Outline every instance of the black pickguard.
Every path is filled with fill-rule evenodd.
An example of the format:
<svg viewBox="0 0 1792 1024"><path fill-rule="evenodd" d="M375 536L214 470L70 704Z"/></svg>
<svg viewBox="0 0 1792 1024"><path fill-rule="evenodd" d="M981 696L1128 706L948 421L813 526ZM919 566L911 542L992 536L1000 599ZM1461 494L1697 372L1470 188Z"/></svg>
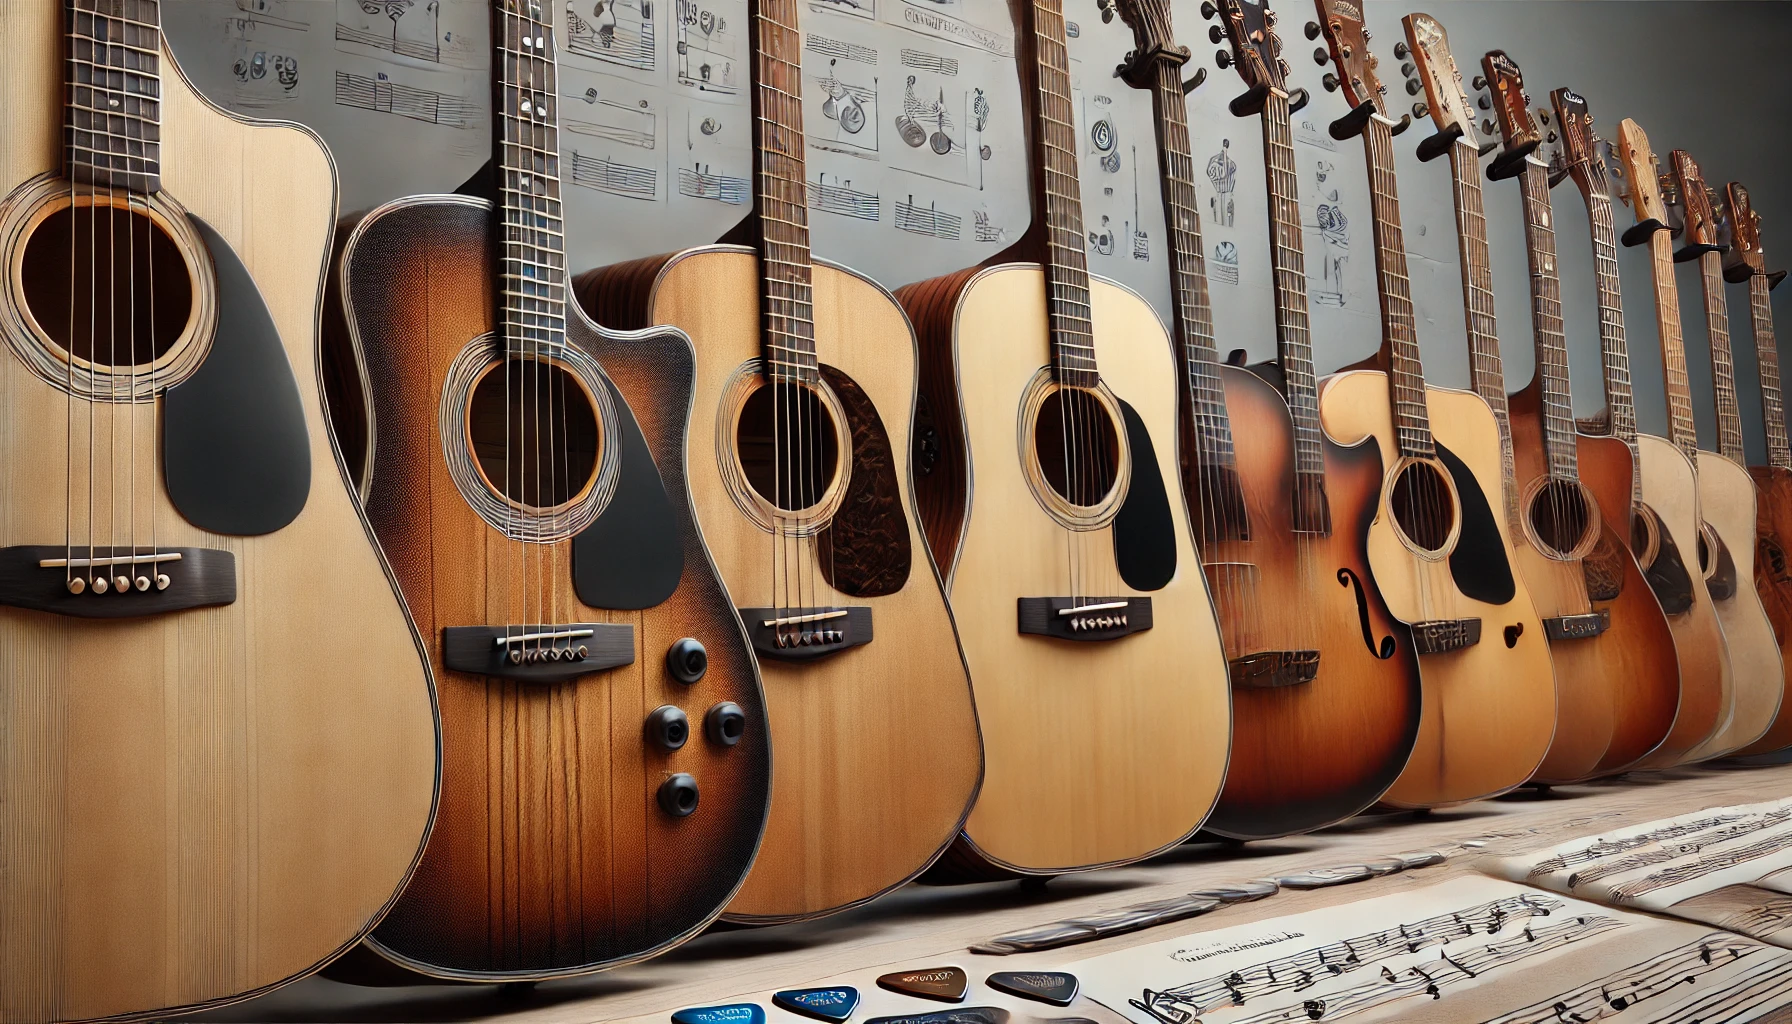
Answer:
<svg viewBox="0 0 1792 1024"><path fill-rule="evenodd" d="M192 377L168 389L163 400L163 473L168 497L182 516L198 528L225 535L252 536L276 532L292 522L305 507L311 482L310 438L297 385L279 333L253 279L230 245L202 219L190 218L211 253L218 290L218 319L210 353Z"/></svg>
<svg viewBox="0 0 1792 1024"><path fill-rule="evenodd" d="M656 606L673 596L683 573L683 554L677 519L659 473L634 414L609 377L602 378L618 414L622 462L616 492L600 516L573 540L572 568L574 587L581 601L590 607L617 610L637 610Z"/></svg>
<svg viewBox="0 0 1792 1024"><path fill-rule="evenodd" d="M1174 576L1177 564L1175 525L1165 484L1158 465L1152 440L1142 420L1128 403L1120 401L1131 453L1132 473L1128 493L1112 525L1117 566L1122 580L1132 589L1149 592L1163 589Z"/></svg>
<svg viewBox="0 0 1792 1024"><path fill-rule="evenodd" d="M1465 596L1491 605L1502 605L1512 600L1516 591L1515 581L1494 513L1476 478L1462 461L1440 443L1436 445L1437 454L1452 476L1461 502L1461 528L1458 541L1450 557L1451 572L1458 589Z"/></svg>

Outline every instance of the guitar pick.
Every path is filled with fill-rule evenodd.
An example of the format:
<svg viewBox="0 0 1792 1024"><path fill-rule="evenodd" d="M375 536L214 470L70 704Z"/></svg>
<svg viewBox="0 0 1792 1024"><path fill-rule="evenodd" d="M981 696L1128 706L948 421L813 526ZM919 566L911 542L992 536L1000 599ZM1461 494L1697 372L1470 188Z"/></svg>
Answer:
<svg viewBox="0 0 1792 1024"><path fill-rule="evenodd" d="M860 1001L858 989L848 986L787 990L775 993L773 999L775 1005L787 1010L832 1024L841 1024L849 1019Z"/></svg>
<svg viewBox="0 0 1792 1024"><path fill-rule="evenodd" d="M887 974L877 979L877 984L885 989L903 994L949 1002L960 1002L964 1000L968 986L968 977L965 971L957 967L936 968Z"/></svg>
<svg viewBox="0 0 1792 1024"><path fill-rule="evenodd" d="M1009 1011L1002 1008L989 1006L973 1006L946 1011L909 1015L878 1017L867 1020L863 1024L1006 1024L1010 1017Z"/></svg>
<svg viewBox="0 0 1792 1024"><path fill-rule="evenodd" d="M674 1024L765 1024L766 1016L764 1008L754 1002L682 1009L670 1015Z"/></svg>
<svg viewBox="0 0 1792 1024"><path fill-rule="evenodd" d="M987 977L986 982L990 987L1017 996L1059 1006L1067 1006L1075 1000L1079 987L1078 979L1073 975L1061 972L997 972Z"/></svg>

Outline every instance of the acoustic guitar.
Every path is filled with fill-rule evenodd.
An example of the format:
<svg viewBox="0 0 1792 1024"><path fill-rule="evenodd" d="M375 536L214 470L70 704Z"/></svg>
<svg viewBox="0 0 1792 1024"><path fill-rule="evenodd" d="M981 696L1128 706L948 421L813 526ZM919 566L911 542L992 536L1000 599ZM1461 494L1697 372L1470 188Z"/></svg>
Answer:
<svg viewBox="0 0 1792 1024"><path fill-rule="evenodd" d="M165 46L157 0L0 3L0 120L0 528L0 995L0 1019L24 1023L177 1014L258 994L314 970L357 942L388 908L418 859L436 802L437 722L428 665L328 436L317 376L318 312L337 198L333 162L317 136L293 125L243 120L212 105L192 87Z"/></svg>
<svg viewBox="0 0 1792 1024"><path fill-rule="evenodd" d="M1737 671L1731 723L1701 751L1714 757L1752 745L1764 735L1777 717L1785 688L1784 663L1759 591L1752 585L1756 552L1756 489L1747 472L1733 367L1723 266L1730 230L1716 219L1722 203L1704 181L1699 166L1684 149L1670 153L1671 175L1662 177L1666 201L1681 215L1683 245L1667 263L1655 266L1672 281L1673 263L1695 262L1700 272L1718 435L1718 452L1699 452L1701 514L1713 534L1704 547L1708 585L1715 574L1728 573L1723 588L1734 594L1718 603L1719 614Z"/></svg>
<svg viewBox="0 0 1792 1024"><path fill-rule="evenodd" d="M1575 424L1549 179L1551 173L1537 152L1543 138L1532 115L1519 67L1504 51L1486 53L1481 78L1505 146L1487 168L1490 180L1516 179L1521 189L1537 369L1530 385L1510 395L1516 475L1511 481L1519 519L1513 532L1520 573L1545 623L1558 682L1558 725L1550 750L1533 779L1545 783L1570 782L1633 765L1660 745L1672 731L1680 703L1680 682L1674 639L1662 609L1627 547L1632 467L1629 447L1613 438L1580 437ZM1492 309L1469 327L1477 386L1503 389ZM1476 245L1470 273L1484 271L1485 247ZM1613 507L1624 534L1610 528L1602 511ZM1603 502L1590 481L1605 483Z"/></svg>
<svg viewBox="0 0 1792 1024"><path fill-rule="evenodd" d="M1556 687L1543 623L1512 566L1515 518L1507 501L1497 515L1488 497L1500 501L1511 473L1510 435L1502 390L1497 403L1475 394L1425 386L1394 173L1393 134L1411 121L1390 114L1359 19L1347 0L1324 0L1319 9L1344 74L1334 78L1352 109L1328 129L1335 138L1362 137L1368 166L1383 340L1374 371L1349 371L1328 379L1321 392L1321 420L1332 435L1349 445L1373 438L1387 467L1380 508L1368 536L1372 572L1390 609L1412 628L1424 683L1423 716L1415 754L1383 801L1398 807L1429 807L1480 798L1513 789L1531 777L1548 749L1556 723ZM1461 89L1439 25L1407 19L1413 63L1422 67L1429 91L1453 95ZM1465 243L1486 236L1479 217L1477 149L1471 137L1455 137L1448 147L1460 197L1468 190L1475 205L1459 209L1459 233ZM1478 277L1468 297L1471 317L1492 306L1490 283Z"/></svg>
<svg viewBox="0 0 1792 1024"><path fill-rule="evenodd" d="M897 295L914 319L925 361L924 394L938 435L939 459L918 484L929 541L944 570L977 695L987 757L985 783L950 865L952 877L1058 873L1135 861L1181 842L1202 824L1219 794L1226 768L1230 724L1228 664L1195 549L1177 472L1178 376L1169 337L1142 297L1088 273L1078 178L1078 141L1061 0L1032 0L1023 13L1023 95L1029 94L1035 224L1014 255L1043 256L1041 263L996 262L905 287Z"/></svg>
<svg viewBox="0 0 1792 1024"><path fill-rule="evenodd" d="M1768 465L1748 467L1757 489L1757 546L1755 568L1756 587L1779 643L1782 659L1792 674L1792 567L1788 563L1788 551L1792 541L1792 448L1788 441L1770 293L1786 275L1784 271L1768 271L1761 238L1759 214L1753 209L1749 193L1741 183L1731 181L1725 191L1731 245L1723 271L1726 282L1747 282L1750 295L1750 328L1757 361ZM1757 754L1778 750L1792 743L1792 711L1784 699L1771 729L1740 753Z"/></svg>
<svg viewBox="0 0 1792 1024"><path fill-rule="evenodd" d="M1690 488L1670 459L1672 486L1679 501L1688 506L1674 517L1690 527L1690 535L1675 538L1680 551L1694 553L1700 577L1721 625L1731 666L1730 684L1713 733L1684 755L1683 761L1704 760L1751 743L1771 724L1783 685L1778 649L1755 590L1746 586L1754 550L1754 486L1743 467L1719 454L1699 450L1685 357L1673 247L1656 159L1641 127L1627 118L1618 127L1617 152L1626 186L1625 195L1638 221L1620 239L1627 245L1649 244L1657 324L1669 414L1669 439L1692 468ZM1689 210L1686 231L1689 245L1715 245L1713 224L1699 221L1699 211ZM1669 499L1655 501L1650 494L1651 458L1647 447L1643 465L1645 496L1658 511ZM1680 182L1670 177L1666 180L1677 190ZM1732 735L1752 728L1745 737Z"/></svg>
<svg viewBox="0 0 1792 1024"><path fill-rule="evenodd" d="M1346 449L1326 438L1319 424L1295 175L1272 171L1268 178L1277 331L1281 390L1249 370L1221 364L1213 328L1180 66L1189 56L1172 39L1169 5L1161 0L1118 0L1117 11L1133 29L1137 47L1118 70L1123 80L1152 92L1168 234L1182 427L1183 489L1225 646L1233 697L1233 743L1226 784L1205 830L1241 840L1288 835L1330 824L1372 805L1405 767L1418 728L1421 686L1409 632L1389 614L1369 576L1365 538L1379 498L1383 466L1374 445ZM1263 119L1266 162L1273 170L1293 168L1291 142L1267 113ZM1265 59L1247 38L1238 62ZM1308 756L1286 756L1296 746Z"/></svg>
<svg viewBox="0 0 1792 1024"><path fill-rule="evenodd" d="M697 510L761 665L778 756L769 822L756 866L727 912L732 920L764 924L814 917L863 903L908 881L938 858L959 832L983 774L978 719L956 630L917 520L911 471L918 359L913 331L893 297L869 279L814 258L809 247L798 0L754 0L755 213L738 233L754 243L700 248L593 271L576 281L579 298L600 322L628 329L668 323L689 333L699 354L690 435L699 453L690 480Z"/></svg>
<svg viewBox="0 0 1792 1024"><path fill-rule="evenodd" d="M592 971L652 955L702 930L723 910L750 868L769 803L770 752L755 662L692 515L684 464L695 357L687 338L669 329L623 336L597 329L567 303L559 170L557 47L550 9L537 0L494 0L494 198L415 196L375 208L346 239L338 262L341 305L371 403L368 511L430 649L443 704L444 786L437 822L416 877L357 958L334 971L343 980L364 980L384 962L420 976L462 980L537 980Z"/></svg>
<svg viewBox="0 0 1792 1024"><path fill-rule="evenodd" d="M1639 766L1664 767L1676 764L1720 727L1732 685L1728 649L1702 574L1697 572L1697 503L1692 466L1671 441L1637 432L1618 261L1618 241L1606 159L1584 99L1570 90L1558 89L1551 96L1561 143L1553 175L1565 171L1574 181L1586 205L1594 264L1605 404L1604 414L1580 426L1623 442L1631 453L1629 474L1621 473L1618 459L1600 448L1581 448L1581 469L1598 496L1602 517L1615 528L1626 519L1620 508L1629 507L1629 546L1673 631L1680 679L1679 709L1670 733Z"/></svg>

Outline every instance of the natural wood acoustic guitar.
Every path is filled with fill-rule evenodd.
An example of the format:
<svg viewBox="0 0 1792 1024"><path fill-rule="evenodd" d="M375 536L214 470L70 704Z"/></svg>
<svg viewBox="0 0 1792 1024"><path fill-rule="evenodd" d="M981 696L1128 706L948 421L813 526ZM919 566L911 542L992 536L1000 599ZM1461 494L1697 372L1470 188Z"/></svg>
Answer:
<svg viewBox="0 0 1792 1024"><path fill-rule="evenodd" d="M1533 779L1542 783L1566 783L1628 767L1654 751L1671 734L1680 704L1680 681L1674 639L1666 617L1627 547L1632 466L1629 447L1614 438L1580 437L1575 423L1550 189L1550 171L1538 150L1544 140L1529 106L1520 68L1504 51L1484 55L1482 79L1504 145L1486 170L1490 180L1517 179L1522 197L1536 366L1530 385L1510 395L1515 461L1512 486L1519 519L1514 532L1519 568L1549 636L1558 685L1558 725L1551 749ZM1503 389L1492 309L1468 327L1478 386ZM1485 246L1476 245L1464 273L1491 277ZM1612 522L1626 528L1623 534L1607 525L1604 507L1618 511ZM1592 482L1607 484L1604 506Z"/></svg>
<svg viewBox="0 0 1792 1024"><path fill-rule="evenodd" d="M436 709L426 659L331 443L317 381L318 315L337 199L333 162L319 138L295 125L248 121L216 108L194 90L166 48L157 0L0 2L0 339L0 939L0 1021L33 1022L172 1015L255 995L314 970L355 943L380 919L415 866L434 812L438 762Z"/></svg>
<svg viewBox="0 0 1792 1024"><path fill-rule="evenodd" d="M1663 360L1671 440L1693 467L1694 534L1682 543L1682 551L1692 551L1723 631L1732 670L1730 688L1714 734L1685 754L1684 761L1706 760L1754 743L1773 722L1784 686L1783 664L1758 594L1750 583L1755 546L1755 488L1744 467L1723 454L1699 450L1686 364L1675 264L1680 259L1674 249L1663 192L1665 184L1683 214L1687 258L1699 260L1702 270L1721 276L1720 245L1701 178L1693 195L1685 194L1686 177L1699 178L1690 157L1676 150L1672 174L1662 175L1646 135L1633 119L1619 124L1617 150L1636 223L1621 239L1628 245L1649 245L1657 324ZM1707 302L1708 326L1727 340L1727 325L1714 318L1723 311ZM1651 468L1646 454L1644 468L1646 490Z"/></svg>
<svg viewBox="0 0 1792 1024"><path fill-rule="evenodd" d="M1177 467L1178 378L1170 340L1155 313L1139 295L1088 274L1078 179L1078 140L1061 0L1033 0L1021 14L1023 95L1029 94L1035 225L1012 256L1043 256L1042 263L997 262L905 287L897 295L914 319L925 359L924 396L938 435L939 459L918 483L929 540L944 571L972 673L985 740L987 777L949 868L956 878L986 873L1051 874L1135 861L1179 843L1200 827L1221 791L1230 731L1228 665L1188 523Z"/></svg>
<svg viewBox="0 0 1792 1024"><path fill-rule="evenodd" d="M443 702L444 786L438 819L415 879L358 956L333 972L344 980L377 980L392 967L433 979L534 981L582 973L648 957L704 929L735 894L752 862L769 803L770 752L764 705L753 657L690 509L685 446L695 363L689 339L670 329L622 335L597 329L568 301L559 172L557 49L551 9L541 0L494 0L494 197L430 196L402 199L374 210L348 235L339 258L339 287L356 369L371 396L366 507L430 648Z"/></svg>
<svg viewBox="0 0 1792 1024"><path fill-rule="evenodd" d="M1770 293L1785 277L1785 271L1768 271L1760 231L1760 218L1744 185L1731 181L1725 191L1731 246L1723 273L1727 282L1746 282L1750 293L1750 327L1757 362L1768 464L1748 467L1757 487L1757 544L1755 567L1755 584L1780 646L1782 660L1792 680L1792 569L1788 552L1792 550L1792 450L1789 446ZM1773 725L1759 740L1739 752L1746 754L1768 753L1792 745L1792 706L1783 699Z"/></svg>
<svg viewBox="0 0 1792 1024"><path fill-rule="evenodd" d="M1374 578L1393 613L1411 626L1425 686L1421 728L1415 754L1383 802L1399 807L1431 807L1490 796L1517 787L1532 775L1549 746L1556 722L1555 683L1543 624L1514 568L1513 518L1502 496L1512 469L1505 404L1473 394L1425 386L1395 180L1393 138L1410 120L1392 118L1380 87L1372 85L1374 65L1351 4L1330 0L1320 5L1323 29L1331 31L1352 110L1329 127L1334 138L1363 138L1369 180L1384 342L1374 361L1379 371L1350 371L1328 379L1321 392L1321 420L1333 437L1350 444L1373 438L1387 467L1379 515L1370 528L1369 549ZM1439 26L1427 21L1411 44L1416 65L1421 44L1429 48L1428 90L1461 90ZM1450 139L1458 195L1479 173L1473 137ZM1491 291L1471 296L1472 310L1491 303ZM1459 228L1478 232L1480 225L1459 220Z"/></svg>
<svg viewBox="0 0 1792 1024"><path fill-rule="evenodd" d="M913 330L889 292L851 271L819 261L810 252L802 108L800 0L756 0L752 8L755 213L737 234L754 244L712 246L605 268L578 279L578 297L600 322L625 329L674 324L694 340L698 362L690 436L694 450L691 484L698 514L762 667L770 722L778 747L770 820L754 871L727 912L733 921L768 923L814 917L863 903L910 880L943 853L960 829L983 775L978 720L957 631L922 536L911 483L918 358Z"/></svg>
<svg viewBox="0 0 1792 1024"><path fill-rule="evenodd" d="M1561 145L1553 174L1565 173L1574 180L1586 206L1594 265L1606 409L1581 429L1622 441L1629 451L1629 468L1608 448L1581 446L1581 472L1598 497L1603 518L1615 528L1627 518L1621 509L1628 507L1628 532L1620 528L1674 635L1680 682L1679 708L1669 735L1638 765L1646 768L1675 765L1719 729L1731 690L1729 654L1715 608L1697 566L1696 496L1692 465L1670 440L1637 433L1618 262L1618 246L1608 164L1584 98L1565 88L1551 94Z"/></svg>
<svg viewBox="0 0 1792 1024"><path fill-rule="evenodd" d="M1406 765L1418 729L1421 685L1409 631L1389 614L1369 576L1365 536L1378 504L1382 474L1379 450L1370 444L1347 450L1326 437L1319 423L1299 212L1287 122L1266 111L1262 119L1268 178L1278 348L1277 387L1248 369L1221 364L1214 332L1180 67L1188 56L1172 39L1170 5L1160 0L1118 0L1117 11L1133 29L1137 47L1119 70L1129 85L1150 90L1153 99L1168 235L1182 427L1183 491L1226 647L1233 701L1233 741L1225 788L1205 829L1230 838L1261 839L1315 829L1359 812L1378 799ZM1241 62L1258 54L1248 41ZM1309 756L1287 756L1296 747Z"/></svg>

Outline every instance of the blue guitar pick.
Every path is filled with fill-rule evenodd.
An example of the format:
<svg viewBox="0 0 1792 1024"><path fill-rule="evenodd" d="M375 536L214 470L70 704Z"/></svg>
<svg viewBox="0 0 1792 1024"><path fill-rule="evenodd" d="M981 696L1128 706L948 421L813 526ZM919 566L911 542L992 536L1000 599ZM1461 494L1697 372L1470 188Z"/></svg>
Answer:
<svg viewBox="0 0 1792 1024"><path fill-rule="evenodd" d="M674 1024L765 1024L766 1014L763 1007L755 1003L740 1003L705 1007L686 1008L674 1012L671 1017Z"/></svg>
<svg viewBox="0 0 1792 1024"><path fill-rule="evenodd" d="M786 1010L832 1024L842 1024L849 1019L859 1003L860 997L858 989L848 986L786 990L775 993L773 999L776 1005Z"/></svg>

